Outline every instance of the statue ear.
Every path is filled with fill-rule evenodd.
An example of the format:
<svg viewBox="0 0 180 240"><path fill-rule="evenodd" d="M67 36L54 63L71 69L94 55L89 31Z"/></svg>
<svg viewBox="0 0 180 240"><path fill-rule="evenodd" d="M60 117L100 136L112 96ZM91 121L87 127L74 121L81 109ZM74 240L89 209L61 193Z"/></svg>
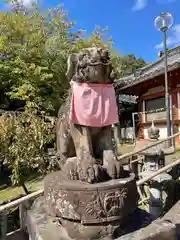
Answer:
<svg viewBox="0 0 180 240"><path fill-rule="evenodd" d="M69 55L67 62L67 69L66 76L68 79L72 79L73 75L76 73L77 67L78 57L76 53L71 53L73 54Z"/></svg>

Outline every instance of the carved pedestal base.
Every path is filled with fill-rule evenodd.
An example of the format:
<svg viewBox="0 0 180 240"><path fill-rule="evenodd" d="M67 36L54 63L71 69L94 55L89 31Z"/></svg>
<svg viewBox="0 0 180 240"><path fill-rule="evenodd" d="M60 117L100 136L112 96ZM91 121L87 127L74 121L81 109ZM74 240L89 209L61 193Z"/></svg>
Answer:
<svg viewBox="0 0 180 240"><path fill-rule="evenodd" d="M31 208L27 214L27 228L29 236L29 239L34 240L74 240L79 238L72 238L68 236L68 233L59 220L59 218L55 218L47 214L47 207L45 203L44 196L36 199ZM136 210L125 219L123 221L122 225L116 230L115 235L113 239L119 240L128 239L139 240L152 239L148 236L152 233L146 234L143 233L143 228L141 234L137 234L135 231L140 229L150 224L152 220L151 217L148 213L137 208ZM104 238L100 237L99 240L111 240L112 238L105 236ZM101 225L95 225L87 229L95 229L99 227L99 230ZM87 233L86 236L83 240L91 240ZM76 225L82 227L80 223ZM104 230L109 228L104 226ZM139 237L143 236L144 238Z"/></svg>
<svg viewBox="0 0 180 240"><path fill-rule="evenodd" d="M121 224L125 218L137 209L138 196L134 174L132 172L128 178L112 180L106 182L94 184L90 184L68 179L66 177L61 171L49 174L45 179L45 186L44 190L45 196L45 201L47 205L49 215L58 217L68 233L68 235L74 239L99 239L103 237L112 236L114 232Z"/></svg>

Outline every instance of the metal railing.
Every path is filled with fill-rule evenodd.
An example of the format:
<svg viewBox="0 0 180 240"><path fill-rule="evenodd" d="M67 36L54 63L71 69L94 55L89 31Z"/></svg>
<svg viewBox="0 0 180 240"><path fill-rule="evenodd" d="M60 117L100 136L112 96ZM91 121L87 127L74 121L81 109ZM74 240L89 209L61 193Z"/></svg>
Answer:
<svg viewBox="0 0 180 240"><path fill-rule="evenodd" d="M6 240L8 237L8 235L12 235L12 233L7 234L7 223L8 210L11 209L19 207L19 213L20 227L19 232L21 231L25 231L26 227L26 220L27 210L30 208L29 201L34 199L43 194L44 190L42 189L37 191L20 198L4 205L0 206L0 217L1 237L0 239L2 240Z"/></svg>
<svg viewBox="0 0 180 240"><path fill-rule="evenodd" d="M26 221L25 220L27 211L30 206L29 205L29 201L34 199L43 194L44 193L44 189L42 189L37 191L20 198L4 205L0 206L0 214L1 220L0 224L1 228L1 240L5 240L8 235L7 232L7 218L8 210L14 208L19 208L20 228L21 231L25 231L26 225L25 226ZM121 161L121 160L126 158L130 158L135 155L150 148L158 145L176 137L180 136L180 132L179 132L165 139L158 141L157 142L143 148L134 151L123 155L118 157L118 160ZM142 185L146 182L152 179L156 176L179 164L180 164L180 158L175 161L158 170L152 174L144 178L137 181L137 185L138 187ZM139 158L130 162L131 163L137 162L143 159L142 158L142 157ZM141 200L140 203L144 201L145 200Z"/></svg>

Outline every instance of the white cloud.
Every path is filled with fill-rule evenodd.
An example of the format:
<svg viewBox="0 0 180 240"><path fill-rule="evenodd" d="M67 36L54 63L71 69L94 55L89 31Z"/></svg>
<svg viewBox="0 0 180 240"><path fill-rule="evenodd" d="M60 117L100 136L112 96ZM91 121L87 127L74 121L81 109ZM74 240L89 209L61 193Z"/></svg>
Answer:
<svg viewBox="0 0 180 240"><path fill-rule="evenodd" d="M147 0L136 0L135 4L132 9L134 11L140 10L146 7L147 3L148 3Z"/></svg>
<svg viewBox="0 0 180 240"><path fill-rule="evenodd" d="M17 2L21 3L25 6L27 7L32 5L31 4L36 2L36 0L17 0ZM12 0L11 3L12 4L16 3L16 1L14 0Z"/></svg>
<svg viewBox="0 0 180 240"><path fill-rule="evenodd" d="M35 0L24 0L22 1L25 6L28 6L35 2Z"/></svg>
<svg viewBox="0 0 180 240"><path fill-rule="evenodd" d="M148 0L136 0L135 3L135 4L132 9L134 11L136 11L144 9L148 4ZM155 1L159 4L167 4L177 1L175 0L157 0Z"/></svg>
<svg viewBox="0 0 180 240"><path fill-rule="evenodd" d="M180 24L178 24L173 27L171 28L173 29L168 31L170 35L169 36L167 39L167 47L172 47L177 45L180 44ZM158 50L163 48L163 42L160 43L155 46L156 50L157 48Z"/></svg>

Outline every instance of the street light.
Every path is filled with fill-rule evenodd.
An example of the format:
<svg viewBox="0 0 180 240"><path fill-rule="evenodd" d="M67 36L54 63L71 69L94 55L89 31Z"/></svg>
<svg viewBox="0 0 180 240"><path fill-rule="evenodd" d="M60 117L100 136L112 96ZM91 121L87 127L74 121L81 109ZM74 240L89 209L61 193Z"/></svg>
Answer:
<svg viewBox="0 0 180 240"><path fill-rule="evenodd" d="M173 18L171 14L169 13L161 13L160 16L159 16L155 19L154 24L157 29L163 33L163 37L164 53L164 65L165 83L165 103L167 118L167 135L168 137L171 136L171 128L170 111L170 103L168 85L168 73L167 58L167 54L166 37L166 31L172 26L173 22ZM168 145L170 148L171 142L171 141L168 141Z"/></svg>

